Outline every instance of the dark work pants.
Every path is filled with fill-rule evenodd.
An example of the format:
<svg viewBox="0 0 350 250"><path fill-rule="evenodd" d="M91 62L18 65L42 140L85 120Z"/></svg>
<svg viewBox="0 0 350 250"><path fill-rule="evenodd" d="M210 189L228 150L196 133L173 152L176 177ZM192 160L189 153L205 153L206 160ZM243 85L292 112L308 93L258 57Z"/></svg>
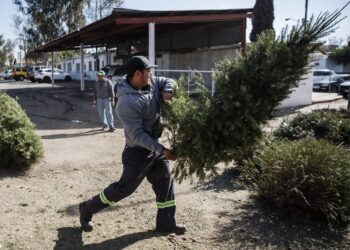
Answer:
<svg viewBox="0 0 350 250"><path fill-rule="evenodd" d="M133 148L126 146L122 154L123 172L119 181L111 184L99 194L88 200L86 204L87 208L91 213L95 213L119 201L133 193L144 179L146 177L151 184L156 195L156 199L158 210L156 223L158 228L165 228L170 227L176 224L175 217L175 212L176 208L175 204L173 186L173 180L170 172L169 163L165 158L163 154L155 153L143 148Z"/></svg>

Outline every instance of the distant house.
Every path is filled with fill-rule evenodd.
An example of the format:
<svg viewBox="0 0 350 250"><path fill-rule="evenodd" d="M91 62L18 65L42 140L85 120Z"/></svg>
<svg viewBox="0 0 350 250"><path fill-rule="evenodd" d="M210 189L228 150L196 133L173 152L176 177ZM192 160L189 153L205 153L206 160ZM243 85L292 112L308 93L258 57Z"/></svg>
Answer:
<svg viewBox="0 0 350 250"><path fill-rule="evenodd" d="M94 54L86 54L84 57L84 79L90 81L96 80L96 73L97 69L101 69L109 64L110 65L121 64L122 62L116 58L116 51L109 51L108 55L102 52L98 53L98 59L97 61ZM68 58L61 61L57 63L57 67L62 70L71 74L73 80L80 80L81 72L81 61L80 56L75 56L77 57ZM100 65L97 68L97 62Z"/></svg>
<svg viewBox="0 0 350 250"><path fill-rule="evenodd" d="M313 68L316 69L327 69L334 70L336 73L341 74L350 74L350 64L340 64L338 63L333 59L329 57L330 52L328 52L324 54L321 53L317 53L313 54L312 58L313 60Z"/></svg>

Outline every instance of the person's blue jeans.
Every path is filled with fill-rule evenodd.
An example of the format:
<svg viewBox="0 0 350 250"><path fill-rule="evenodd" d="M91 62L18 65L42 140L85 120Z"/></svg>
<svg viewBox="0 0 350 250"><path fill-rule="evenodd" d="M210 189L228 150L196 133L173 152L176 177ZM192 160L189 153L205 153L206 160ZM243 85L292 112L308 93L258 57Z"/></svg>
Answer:
<svg viewBox="0 0 350 250"><path fill-rule="evenodd" d="M103 125L110 128L114 128L114 123L112 111L111 102L109 98L98 98L97 101L97 107L98 113L102 123L105 124Z"/></svg>

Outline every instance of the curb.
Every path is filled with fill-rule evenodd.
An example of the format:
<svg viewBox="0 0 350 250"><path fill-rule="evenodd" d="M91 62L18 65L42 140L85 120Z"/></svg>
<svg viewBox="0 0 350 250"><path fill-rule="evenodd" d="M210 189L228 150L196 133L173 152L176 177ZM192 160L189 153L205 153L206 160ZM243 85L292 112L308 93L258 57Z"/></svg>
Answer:
<svg viewBox="0 0 350 250"><path fill-rule="evenodd" d="M345 99L341 96L336 98L326 100L312 101L312 104L318 104L322 103L333 102L338 100Z"/></svg>

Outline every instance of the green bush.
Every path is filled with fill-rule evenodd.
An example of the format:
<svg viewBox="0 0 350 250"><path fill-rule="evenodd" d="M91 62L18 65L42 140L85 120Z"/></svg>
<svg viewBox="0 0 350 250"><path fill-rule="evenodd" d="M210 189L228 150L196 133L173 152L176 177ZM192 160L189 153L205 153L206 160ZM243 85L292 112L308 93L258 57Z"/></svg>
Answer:
<svg viewBox="0 0 350 250"><path fill-rule="evenodd" d="M282 138L290 140L295 140L303 138L309 136L313 137L317 139L324 139L336 144L344 143L346 145L350 145L350 114L343 110L339 111L335 110L325 109L323 110L317 110L310 113L301 113L288 122L283 122L280 126L273 134L277 137Z"/></svg>
<svg viewBox="0 0 350 250"><path fill-rule="evenodd" d="M260 197L272 201L272 205L297 216L314 217L319 217L320 215L328 220L332 226L341 224L348 221L350 213L350 154L349 150L331 144L324 140L318 140L311 138L306 138L295 141L290 141L276 140L268 146L263 147L256 151L253 158L245 162L244 172Z"/></svg>
<svg viewBox="0 0 350 250"><path fill-rule="evenodd" d="M4 93L0 92L0 168L3 168L17 170L26 170L34 163L38 161L43 156L43 149L40 137L34 132L34 126L16 101Z"/></svg>

